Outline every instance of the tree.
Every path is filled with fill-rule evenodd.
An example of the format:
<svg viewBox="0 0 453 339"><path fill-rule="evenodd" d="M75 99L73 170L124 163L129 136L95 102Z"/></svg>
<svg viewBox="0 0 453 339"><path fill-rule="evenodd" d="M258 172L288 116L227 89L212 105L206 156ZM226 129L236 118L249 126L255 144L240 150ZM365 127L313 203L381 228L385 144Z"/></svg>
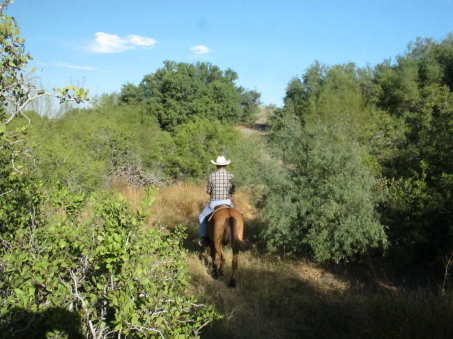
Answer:
<svg viewBox="0 0 453 339"><path fill-rule="evenodd" d="M416 104L420 98L420 89L427 86L436 85L447 85L452 92L453 88L453 34L449 34L446 38L439 42L429 38L427 39L417 38L416 41L409 44L405 53L396 57L396 61L393 65L390 60L386 60L375 67L375 82L379 90L379 96L378 105L393 115L401 117L408 113Z"/></svg>
<svg viewBox="0 0 453 339"><path fill-rule="evenodd" d="M419 98L418 75L418 64L412 59L399 56L397 59L398 64L396 66L392 66L389 59L376 67L376 71L375 80L380 88L380 95L378 103L380 107L396 117L402 117L408 113L409 109Z"/></svg>
<svg viewBox="0 0 453 339"><path fill-rule="evenodd" d="M411 109L406 118L407 129L404 142L400 144L397 150L389 163L383 164L391 169L384 168L386 176L396 178L390 187L390 199L383 204L381 211L389 228L388 233L391 240L405 250L408 259L422 258L426 260L449 253L453 250L453 243L450 238L453 233L453 225L451 221L453 194L453 172L451 166L453 159L452 140L453 130L453 95L447 86L431 85L420 89L421 98Z"/></svg>
<svg viewBox="0 0 453 339"><path fill-rule="evenodd" d="M450 179L452 174L448 164L452 160L451 139L450 134L453 80L452 64L453 58L453 39L451 33L446 38L440 41L418 38L409 44L404 54L398 56L393 64L389 59L376 66L374 79L378 95L377 106L390 113L395 123L399 125L399 136L388 143L388 150L381 149L381 153L378 157L383 175L387 180L389 192L388 199L382 203L380 209L381 219L388 227L387 233L392 244L391 250L405 260L431 260L435 257L450 252L453 247L450 237L452 226L450 221L452 188Z"/></svg>
<svg viewBox="0 0 453 339"><path fill-rule="evenodd" d="M373 71L369 68L359 68L352 63L328 66L316 62L306 70L301 77L295 77L288 84L284 100L285 104L284 109L299 117L304 124L321 120L328 121L333 119L341 123L354 124L351 128L351 133L356 129L363 129L369 123L370 117L373 113L377 87L373 82Z"/></svg>
<svg viewBox="0 0 453 339"><path fill-rule="evenodd" d="M258 107L260 94L255 91L247 91L241 87L237 87L234 82L237 78L237 73L228 68L225 72L210 63L202 63L190 64L165 61L164 67L159 69L154 73L145 76L137 88L131 84L124 85L119 96L124 104L142 104L144 108L144 114L156 117L160 125L163 129L172 131L176 126L193 120L198 117L213 120L217 119L236 123L249 121L257 111Z"/></svg>
<svg viewBox="0 0 453 339"><path fill-rule="evenodd" d="M382 197L378 189L380 183L378 179L379 172L378 157L369 153L379 154L387 145L388 136L382 137L380 133L391 125L391 117L375 108L375 89L371 68L359 69L353 63L329 67L316 63L299 78L295 78L289 83L284 107L277 111L272 121L272 130L268 139L274 156L281 161L283 174L270 179L267 183L264 208L269 225L263 233L270 248L296 252L309 248L318 260L351 260L372 247L384 249L387 245L387 238L377 212L378 205ZM377 136L385 142L376 141Z"/></svg>

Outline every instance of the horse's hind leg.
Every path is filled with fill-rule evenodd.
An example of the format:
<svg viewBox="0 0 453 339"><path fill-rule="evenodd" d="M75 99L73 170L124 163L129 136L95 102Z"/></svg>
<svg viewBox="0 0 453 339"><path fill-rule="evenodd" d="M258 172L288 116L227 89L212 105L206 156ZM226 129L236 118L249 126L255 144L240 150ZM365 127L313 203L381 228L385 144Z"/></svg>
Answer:
<svg viewBox="0 0 453 339"><path fill-rule="evenodd" d="M213 244L211 244L211 254L213 270L213 277L216 279L224 275L223 270L225 261L225 257L221 247L221 245ZM220 267L217 267L216 260L216 253L218 253L220 258Z"/></svg>
<svg viewBox="0 0 453 339"><path fill-rule="evenodd" d="M212 266L213 270L212 275L213 273L213 278L216 279L219 277L218 273L218 269L216 263L216 251L215 247L213 243L211 243L210 248L210 253L212 261Z"/></svg>
<svg viewBox="0 0 453 339"><path fill-rule="evenodd" d="M225 256L220 243L216 243L214 246L215 248L215 252L217 252L219 254L220 260L218 271L218 275L216 276L220 277L224 275L223 271L225 262Z"/></svg>
<svg viewBox="0 0 453 339"><path fill-rule="evenodd" d="M236 282L235 275L238 265L238 261L239 251L237 251L233 250L232 270L231 280L230 281L229 286L234 288L235 286L236 288Z"/></svg>

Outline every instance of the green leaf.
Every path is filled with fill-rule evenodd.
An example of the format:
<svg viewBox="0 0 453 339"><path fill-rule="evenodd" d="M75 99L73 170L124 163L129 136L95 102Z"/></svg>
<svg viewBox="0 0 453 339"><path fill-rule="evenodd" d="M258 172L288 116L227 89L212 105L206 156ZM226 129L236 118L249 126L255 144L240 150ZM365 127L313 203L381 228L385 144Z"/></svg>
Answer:
<svg viewBox="0 0 453 339"><path fill-rule="evenodd" d="M135 325L138 325L138 316L137 314L133 314L131 319L131 323Z"/></svg>
<svg viewBox="0 0 453 339"><path fill-rule="evenodd" d="M17 288L13 290L15 291L15 292L18 297L19 297L25 294L23 291Z"/></svg>

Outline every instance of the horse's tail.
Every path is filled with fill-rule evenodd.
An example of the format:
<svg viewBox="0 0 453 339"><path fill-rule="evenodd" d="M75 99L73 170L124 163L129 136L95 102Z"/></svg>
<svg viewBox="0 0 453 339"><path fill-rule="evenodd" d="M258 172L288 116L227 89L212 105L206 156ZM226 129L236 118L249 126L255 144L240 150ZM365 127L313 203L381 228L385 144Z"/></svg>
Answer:
<svg viewBox="0 0 453 339"><path fill-rule="evenodd" d="M243 241L238 238L237 229L237 221L232 215L229 219L230 233L230 242L231 246L234 251L244 252L248 250L252 247L251 245Z"/></svg>

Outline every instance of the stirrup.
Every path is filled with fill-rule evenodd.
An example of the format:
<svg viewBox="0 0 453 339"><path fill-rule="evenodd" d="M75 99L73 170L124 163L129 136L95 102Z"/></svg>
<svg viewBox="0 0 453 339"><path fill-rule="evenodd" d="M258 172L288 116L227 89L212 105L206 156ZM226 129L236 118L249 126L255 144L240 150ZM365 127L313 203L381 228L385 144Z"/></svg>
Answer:
<svg viewBox="0 0 453 339"><path fill-rule="evenodd" d="M209 237L205 236L206 237L202 237L196 238L192 241L201 247L206 247L210 246L210 241Z"/></svg>
<svg viewBox="0 0 453 339"><path fill-rule="evenodd" d="M209 247L211 242L208 236L204 236L206 237L201 237L201 245L205 247Z"/></svg>

